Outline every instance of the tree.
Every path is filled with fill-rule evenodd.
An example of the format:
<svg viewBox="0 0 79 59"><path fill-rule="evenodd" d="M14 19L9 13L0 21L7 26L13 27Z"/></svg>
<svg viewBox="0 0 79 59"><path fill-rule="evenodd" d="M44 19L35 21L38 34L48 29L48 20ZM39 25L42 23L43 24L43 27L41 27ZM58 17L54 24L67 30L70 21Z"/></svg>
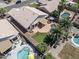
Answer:
<svg viewBox="0 0 79 59"><path fill-rule="evenodd" d="M38 50L42 53L44 53L47 49L47 45L45 43L41 43L37 45Z"/></svg>
<svg viewBox="0 0 79 59"><path fill-rule="evenodd" d="M61 19L60 20L59 22L60 26L64 29L62 30L66 30L66 31L70 28L71 24L71 20L70 22L69 17Z"/></svg>
<svg viewBox="0 0 79 59"><path fill-rule="evenodd" d="M60 25L54 25L53 27L52 25L49 35L51 40L51 44L54 44L56 45L58 43L62 35L62 27L61 29ZM55 44L55 43L56 43L56 44Z"/></svg>
<svg viewBox="0 0 79 59"><path fill-rule="evenodd" d="M66 0L61 0L60 4L64 6L64 5L66 2Z"/></svg>
<svg viewBox="0 0 79 59"><path fill-rule="evenodd" d="M45 43L49 45L50 45L51 42L50 35L47 35L44 40Z"/></svg>
<svg viewBox="0 0 79 59"><path fill-rule="evenodd" d="M60 1L59 6L61 6L61 7L63 11L65 6L66 0L61 0L61 3Z"/></svg>
<svg viewBox="0 0 79 59"><path fill-rule="evenodd" d="M68 38L67 40L69 32L69 31L71 28L71 20L70 22L69 18L70 17L61 19L59 23L63 30L63 38L62 42L64 42L66 40L67 42Z"/></svg>
<svg viewBox="0 0 79 59"><path fill-rule="evenodd" d="M62 5L60 3L58 6L59 13L61 13L64 9Z"/></svg>
<svg viewBox="0 0 79 59"><path fill-rule="evenodd" d="M77 3L79 9L79 0L77 0Z"/></svg>
<svg viewBox="0 0 79 59"><path fill-rule="evenodd" d="M50 54L52 53L47 53L44 57L43 59L56 59Z"/></svg>
<svg viewBox="0 0 79 59"><path fill-rule="evenodd" d="M60 13L59 12L58 10L54 10L51 14L53 17L58 18L59 18Z"/></svg>
<svg viewBox="0 0 79 59"><path fill-rule="evenodd" d="M0 8L0 17L3 18L5 14L6 11L8 11L4 8Z"/></svg>

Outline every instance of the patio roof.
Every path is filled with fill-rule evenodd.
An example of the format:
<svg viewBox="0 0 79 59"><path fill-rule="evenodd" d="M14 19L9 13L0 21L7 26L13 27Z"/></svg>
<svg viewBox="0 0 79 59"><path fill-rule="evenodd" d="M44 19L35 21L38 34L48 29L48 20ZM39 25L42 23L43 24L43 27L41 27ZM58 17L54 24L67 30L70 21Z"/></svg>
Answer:
<svg viewBox="0 0 79 59"><path fill-rule="evenodd" d="M45 16L43 17L47 16L47 14L35 8L27 6L24 6L20 8L14 8L11 10L9 10L11 11L7 13L10 15L20 24L26 29L36 20L39 16Z"/></svg>
<svg viewBox="0 0 79 59"><path fill-rule="evenodd" d="M0 42L0 52L3 53L4 52L12 46L12 44L9 40L5 40L5 41Z"/></svg>
<svg viewBox="0 0 79 59"><path fill-rule="evenodd" d="M1 38L7 38L11 36L15 36L18 35L18 31L5 19L1 19L3 20L0 20L0 41L1 41L5 40Z"/></svg>
<svg viewBox="0 0 79 59"><path fill-rule="evenodd" d="M43 6L40 7L44 7L48 12L52 12L52 11L56 10L59 4L60 0L50 0L52 1L44 0L39 0L40 3L47 4Z"/></svg>

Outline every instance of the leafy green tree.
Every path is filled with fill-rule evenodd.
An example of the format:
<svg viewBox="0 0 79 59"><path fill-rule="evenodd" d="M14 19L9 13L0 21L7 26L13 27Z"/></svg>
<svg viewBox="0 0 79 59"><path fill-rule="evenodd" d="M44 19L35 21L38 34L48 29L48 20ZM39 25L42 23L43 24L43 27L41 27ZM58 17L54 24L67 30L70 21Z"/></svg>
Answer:
<svg viewBox="0 0 79 59"><path fill-rule="evenodd" d="M56 59L50 54L52 53L47 53L49 54L45 55L43 59Z"/></svg>
<svg viewBox="0 0 79 59"><path fill-rule="evenodd" d="M0 17L2 17L3 18L5 14L6 11L8 11L4 8L0 8Z"/></svg>
<svg viewBox="0 0 79 59"><path fill-rule="evenodd" d="M44 53L47 49L47 45L45 43L41 43L37 45L38 50L42 53Z"/></svg>
<svg viewBox="0 0 79 59"><path fill-rule="evenodd" d="M79 0L77 0L77 3L79 9Z"/></svg>
<svg viewBox="0 0 79 59"><path fill-rule="evenodd" d="M66 3L66 0L61 0L60 4L63 5Z"/></svg>
<svg viewBox="0 0 79 59"><path fill-rule="evenodd" d="M59 4L62 8L63 11L65 6L66 1L67 0L61 0L61 2Z"/></svg>
<svg viewBox="0 0 79 59"><path fill-rule="evenodd" d="M56 18L59 18L60 13L58 12L60 11L55 10L50 14Z"/></svg>
<svg viewBox="0 0 79 59"><path fill-rule="evenodd" d="M59 4L58 7L59 13L60 13L64 10L63 6Z"/></svg>

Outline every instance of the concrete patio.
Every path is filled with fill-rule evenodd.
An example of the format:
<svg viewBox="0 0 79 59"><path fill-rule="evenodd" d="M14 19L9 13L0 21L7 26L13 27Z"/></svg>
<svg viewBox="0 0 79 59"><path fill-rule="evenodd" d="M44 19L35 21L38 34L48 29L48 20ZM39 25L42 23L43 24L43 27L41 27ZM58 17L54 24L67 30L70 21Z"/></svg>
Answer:
<svg viewBox="0 0 79 59"><path fill-rule="evenodd" d="M45 19L41 21L39 21L45 25L46 26L41 27L43 28L38 28L38 26L37 26L32 30L34 33L39 32L49 32L51 28L51 24L53 23L48 24L47 21L49 21Z"/></svg>

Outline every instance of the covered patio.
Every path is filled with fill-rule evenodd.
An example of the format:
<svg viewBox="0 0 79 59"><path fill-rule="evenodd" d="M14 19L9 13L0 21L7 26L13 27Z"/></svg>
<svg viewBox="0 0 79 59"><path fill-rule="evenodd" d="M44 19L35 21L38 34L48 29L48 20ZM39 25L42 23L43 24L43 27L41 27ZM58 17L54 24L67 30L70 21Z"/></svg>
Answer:
<svg viewBox="0 0 79 59"><path fill-rule="evenodd" d="M42 24L38 24L33 30L32 29L33 33L40 32L49 32L50 28L51 30L51 24L53 24L46 19L45 19L38 21ZM40 26L40 27L39 28L39 26Z"/></svg>
<svg viewBox="0 0 79 59"><path fill-rule="evenodd" d="M12 44L9 40L5 40L5 41L0 42L0 52L2 53L9 49L12 45Z"/></svg>

